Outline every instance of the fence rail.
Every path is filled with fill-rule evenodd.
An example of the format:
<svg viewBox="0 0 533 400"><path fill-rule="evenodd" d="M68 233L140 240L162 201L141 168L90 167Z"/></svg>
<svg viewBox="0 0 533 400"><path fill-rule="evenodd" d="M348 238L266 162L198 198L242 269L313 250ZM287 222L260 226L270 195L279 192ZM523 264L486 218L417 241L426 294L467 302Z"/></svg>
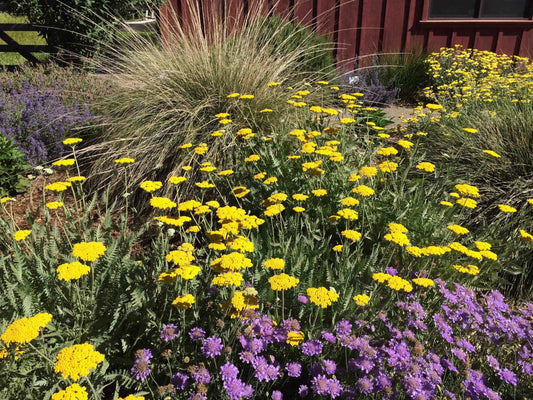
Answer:
<svg viewBox="0 0 533 400"><path fill-rule="evenodd" d="M14 52L18 53L31 63L39 63L39 61L32 53L38 52L51 53L55 53L56 49L52 46L46 45L20 44L13 39L7 32L18 32L37 31L41 32L45 29L36 25L21 23L0 23L0 39L6 43L4 44L0 44L0 52Z"/></svg>

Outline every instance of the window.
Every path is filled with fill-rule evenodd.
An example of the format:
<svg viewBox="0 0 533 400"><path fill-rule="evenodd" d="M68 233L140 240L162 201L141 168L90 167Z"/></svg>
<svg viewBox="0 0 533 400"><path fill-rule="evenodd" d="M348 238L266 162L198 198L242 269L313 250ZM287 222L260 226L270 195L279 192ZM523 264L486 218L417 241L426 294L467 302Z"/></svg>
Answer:
<svg viewBox="0 0 533 400"><path fill-rule="evenodd" d="M497 19L514 18L518 19L525 18L530 18L531 14L530 5L530 0L430 0L429 14L429 18L444 19L470 19L475 18L484 19Z"/></svg>

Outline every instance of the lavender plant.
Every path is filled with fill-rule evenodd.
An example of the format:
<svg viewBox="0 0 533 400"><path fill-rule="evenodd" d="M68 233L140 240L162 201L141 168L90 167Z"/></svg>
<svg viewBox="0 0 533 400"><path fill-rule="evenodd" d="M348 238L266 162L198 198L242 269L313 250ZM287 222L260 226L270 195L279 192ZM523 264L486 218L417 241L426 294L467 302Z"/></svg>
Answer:
<svg viewBox="0 0 533 400"><path fill-rule="evenodd" d="M63 85L55 84L50 88L42 88L36 85L32 85L26 82L21 85L20 90L13 87L4 87L0 91L0 130L4 136L11 138L21 151L25 154L27 161L34 165L41 164L58 157L62 155L63 147L62 140L71 133L73 129L87 124L93 117L88 108L88 104L75 103L67 107L62 100Z"/></svg>

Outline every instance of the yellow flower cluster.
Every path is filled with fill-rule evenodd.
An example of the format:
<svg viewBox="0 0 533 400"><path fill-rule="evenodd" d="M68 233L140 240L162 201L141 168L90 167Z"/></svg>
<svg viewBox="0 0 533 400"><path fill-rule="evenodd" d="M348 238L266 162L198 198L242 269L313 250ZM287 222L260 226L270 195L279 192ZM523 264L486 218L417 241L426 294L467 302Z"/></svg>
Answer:
<svg viewBox="0 0 533 400"><path fill-rule="evenodd" d="M31 234L31 230L18 230L20 231L16 231L13 236L15 241L21 241L25 239Z"/></svg>
<svg viewBox="0 0 533 400"><path fill-rule="evenodd" d="M59 351L54 367L54 371L61 374L64 379L69 378L76 382L81 376L87 376L90 371L88 370L96 368L97 364L104 361L104 355L94 349L93 345L86 343L82 344L78 344L71 347L66 347Z"/></svg>
<svg viewBox="0 0 533 400"><path fill-rule="evenodd" d="M291 345L292 346L296 346L300 344L304 341L305 337L305 334L301 331L288 331L287 336L286 343Z"/></svg>
<svg viewBox="0 0 533 400"><path fill-rule="evenodd" d="M186 222L190 222L192 220L191 218L187 216L183 216L176 218L164 216L159 216L161 217L154 217L154 219L168 225L177 226L183 226Z"/></svg>
<svg viewBox="0 0 533 400"><path fill-rule="evenodd" d="M85 261L89 261L91 262L97 260L100 256L104 254L106 250L106 246L101 242L82 242L74 244L72 251L72 255Z"/></svg>
<svg viewBox="0 0 533 400"><path fill-rule="evenodd" d="M172 305L177 306L178 308L183 310L191 308L194 303L195 303L195 299L193 295L189 294L178 296L177 296L173 302Z"/></svg>
<svg viewBox="0 0 533 400"><path fill-rule="evenodd" d="M212 283L216 286L239 286L243 283L243 278L242 274L238 272L234 272L230 271L231 272L222 273L213 278Z"/></svg>
<svg viewBox="0 0 533 400"><path fill-rule="evenodd" d="M468 265L464 266L460 265L453 265L454 268L458 271L462 273L464 273L472 275L476 275L480 272L478 267L474 265Z"/></svg>
<svg viewBox="0 0 533 400"><path fill-rule="evenodd" d="M68 138L62 141L64 145L70 145L68 146L74 145L83 141L83 139L79 138Z"/></svg>
<svg viewBox="0 0 533 400"><path fill-rule="evenodd" d="M386 234L384 237L385 240L393 242L401 246L409 246L410 242L406 234L409 231L403 225L396 223L390 223L389 225L390 233Z"/></svg>
<svg viewBox="0 0 533 400"><path fill-rule="evenodd" d="M447 228L447 229L453 232L458 235L463 235L469 233L469 231L468 229L456 224L452 225L448 225Z"/></svg>
<svg viewBox="0 0 533 400"><path fill-rule="evenodd" d="M331 305L338 300L339 296L334 290L329 290L324 287L314 288L310 287L312 288L308 288L306 292L308 296L310 301L314 304L322 308L326 308Z"/></svg>
<svg viewBox="0 0 533 400"><path fill-rule="evenodd" d="M221 257L211 261L210 265L215 271L220 273L232 271L238 271L244 269L251 268L253 265L251 260L242 254L238 252L233 252L228 254L222 255Z"/></svg>
<svg viewBox="0 0 533 400"><path fill-rule="evenodd" d="M361 233L358 232L354 230L345 230L341 232L342 236L343 236L350 240L354 241L358 241L360 240L362 236Z"/></svg>
<svg viewBox="0 0 533 400"><path fill-rule="evenodd" d="M174 208L178 205L177 204L171 200L165 197L152 197L150 200L150 205L155 208L162 209L167 209Z"/></svg>
<svg viewBox="0 0 533 400"><path fill-rule="evenodd" d="M268 269L276 270L280 270L285 268L285 263L283 259L277 258L272 258L263 262L263 266Z"/></svg>
<svg viewBox="0 0 533 400"><path fill-rule="evenodd" d="M66 263L59 265L56 270L58 274L58 279L61 280L68 281L78 279L82 276L87 275L90 270L90 267L81 263L76 261L77 262Z"/></svg>
<svg viewBox="0 0 533 400"><path fill-rule="evenodd" d="M46 191L47 190L59 192L64 191L69 187L72 185L68 182L56 182L45 186Z"/></svg>
<svg viewBox="0 0 533 400"><path fill-rule="evenodd" d="M32 317L28 318L24 317L11 323L0 337L6 346L9 346L11 343L24 344L28 343L37 337L41 328L45 327L52 318L52 315L47 313L39 313Z"/></svg>
<svg viewBox="0 0 533 400"><path fill-rule="evenodd" d="M56 393L52 395L51 400L88 400L88 394L86 388L75 383L66 388L66 389Z"/></svg>
<svg viewBox="0 0 533 400"><path fill-rule="evenodd" d="M362 306L363 306L367 305L370 300L370 296L364 294L354 295L353 299L356 303L357 305Z"/></svg>
<svg viewBox="0 0 533 400"><path fill-rule="evenodd" d="M275 275L269 278L268 282L270 283L272 290L287 290L294 287L299 283L299 279L291 276L284 273L280 273L282 274Z"/></svg>
<svg viewBox="0 0 533 400"><path fill-rule="evenodd" d="M374 194L374 190L371 188L365 185L360 185L352 189L352 192L364 197L372 196Z"/></svg>
<svg viewBox="0 0 533 400"><path fill-rule="evenodd" d="M162 186L162 182L158 181L145 181L140 184L140 188L150 193L155 191L161 188Z"/></svg>
<svg viewBox="0 0 533 400"><path fill-rule="evenodd" d="M75 161L74 159L66 159L64 160L59 160L52 163L52 165L61 167L70 166L74 165Z"/></svg>

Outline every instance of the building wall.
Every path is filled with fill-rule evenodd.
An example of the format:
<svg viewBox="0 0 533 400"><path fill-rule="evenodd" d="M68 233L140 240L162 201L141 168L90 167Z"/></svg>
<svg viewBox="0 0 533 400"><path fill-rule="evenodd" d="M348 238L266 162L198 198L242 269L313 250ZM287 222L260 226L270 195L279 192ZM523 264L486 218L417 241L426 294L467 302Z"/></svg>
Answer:
<svg viewBox="0 0 533 400"><path fill-rule="evenodd" d="M257 5L262 7L264 13L274 12L292 20L296 20L308 25L314 30L330 35L335 44L334 54L340 67L350 69L357 64L366 64L372 55L379 52L408 52L412 49L423 49L429 51L436 51L442 47L449 47L459 44L465 47L530 57L533 53L533 20L435 20L427 19L428 0L170 0L169 5L162 8L163 21L175 13L182 24L187 24L190 4L198 3L204 16L219 15L230 23L235 23L244 18L248 9ZM162 30L163 35L169 35L169 27L163 23Z"/></svg>

